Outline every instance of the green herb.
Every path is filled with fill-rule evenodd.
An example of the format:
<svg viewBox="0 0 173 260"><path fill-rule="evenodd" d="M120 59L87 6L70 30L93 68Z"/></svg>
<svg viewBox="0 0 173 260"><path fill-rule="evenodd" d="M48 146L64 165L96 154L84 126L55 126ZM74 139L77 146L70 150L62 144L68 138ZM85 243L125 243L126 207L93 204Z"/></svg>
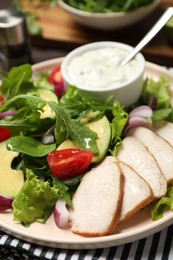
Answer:
<svg viewBox="0 0 173 260"><path fill-rule="evenodd" d="M118 12L126 12L134 10L140 7L149 5L149 4L153 3L153 0L108 0L83 0L64 0L64 2L73 7L77 9L78 9L89 12L94 12L99 13L99 12L103 13Z"/></svg>

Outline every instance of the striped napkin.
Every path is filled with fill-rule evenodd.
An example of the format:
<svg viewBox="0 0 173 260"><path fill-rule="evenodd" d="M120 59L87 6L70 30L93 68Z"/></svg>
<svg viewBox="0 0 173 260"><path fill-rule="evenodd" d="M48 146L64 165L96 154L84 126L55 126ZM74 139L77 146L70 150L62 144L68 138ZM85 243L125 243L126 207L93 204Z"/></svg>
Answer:
<svg viewBox="0 0 173 260"><path fill-rule="evenodd" d="M40 260L44 259L59 260L102 260L106 259L111 260L133 260L144 259L151 260L155 259L158 260L162 260L173 259L173 224L167 228L155 234L143 239L130 243L124 245L101 249L83 250L70 250L50 248L36 245L14 238L14 237L3 232L0 232L0 259L3 260Z"/></svg>

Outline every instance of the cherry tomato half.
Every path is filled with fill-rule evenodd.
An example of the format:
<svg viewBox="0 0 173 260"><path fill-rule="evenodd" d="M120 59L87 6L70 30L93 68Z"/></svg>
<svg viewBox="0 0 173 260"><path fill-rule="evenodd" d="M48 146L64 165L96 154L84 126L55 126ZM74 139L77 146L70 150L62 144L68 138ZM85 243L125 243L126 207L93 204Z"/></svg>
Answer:
<svg viewBox="0 0 173 260"><path fill-rule="evenodd" d="M63 94L65 89L62 76L61 73L60 66L56 67L53 69L48 77L48 82L52 85L54 86L54 90L56 95L59 97L61 97Z"/></svg>
<svg viewBox="0 0 173 260"><path fill-rule="evenodd" d="M81 174L87 169L91 162L93 155L91 152L79 149L75 149L71 148L73 149L67 149L55 151L47 155L47 160L52 173L60 180L72 178Z"/></svg>
<svg viewBox="0 0 173 260"><path fill-rule="evenodd" d="M5 141L3 140L8 139L11 135L9 130L5 128L0 128L0 142Z"/></svg>

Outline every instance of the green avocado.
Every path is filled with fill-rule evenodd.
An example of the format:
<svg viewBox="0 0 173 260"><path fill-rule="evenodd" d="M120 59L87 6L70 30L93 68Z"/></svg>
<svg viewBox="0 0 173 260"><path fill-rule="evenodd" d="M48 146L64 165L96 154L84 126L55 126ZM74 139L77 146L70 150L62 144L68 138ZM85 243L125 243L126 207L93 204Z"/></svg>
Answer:
<svg viewBox="0 0 173 260"><path fill-rule="evenodd" d="M14 197L18 194L24 183L24 175L23 171L19 170L12 169L11 165L14 158L18 156L20 154L17 152L15 152L7 150L6 145L7 141L6 140L0 143L0 155L2 159L3 157L3 163L0 164L0 194L5 196L8 197Z"/></svg>
<svg viewBox="0 0 173 260"><path fill-rule="evenodd" d="M49 90L45 89L39 89L37 92L39 97L47 101L51 101L58 102L58 99L55 93ZM43 107L43 111L41 113L40 117L41 119L49 117L50 118L55 118L55 114L48 105L46 105Z"/></svg>
<svg viewBox="0 0 173 260"><path fill-rule="evenodd" d="M102 118L94 122L86 123L86 124L92 131L96 132L97 136L97 140L96 140L99 152L99 153L93 156L92 163L97 163L102 160L105 156L108 150L110 142L111 134L111 129L110 124L106 116L103 116ZM77 148L74 143L74 142L68 139L58 146L57 150L59 150L71 148Z"/></svg>

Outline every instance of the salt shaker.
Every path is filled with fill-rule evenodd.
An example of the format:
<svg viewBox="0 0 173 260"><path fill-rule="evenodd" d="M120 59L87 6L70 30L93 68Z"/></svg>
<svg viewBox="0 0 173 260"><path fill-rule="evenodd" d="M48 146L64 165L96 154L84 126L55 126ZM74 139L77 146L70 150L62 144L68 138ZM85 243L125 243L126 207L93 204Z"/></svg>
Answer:
<svg viewBox="0 0 173 260"><path fill-rule="evenodd" d="M0 10L0 69L3 70L8 71L11 67L16 66L27 63L32 63L27 33L25 16L23 13L13 10Z"/></svg>

